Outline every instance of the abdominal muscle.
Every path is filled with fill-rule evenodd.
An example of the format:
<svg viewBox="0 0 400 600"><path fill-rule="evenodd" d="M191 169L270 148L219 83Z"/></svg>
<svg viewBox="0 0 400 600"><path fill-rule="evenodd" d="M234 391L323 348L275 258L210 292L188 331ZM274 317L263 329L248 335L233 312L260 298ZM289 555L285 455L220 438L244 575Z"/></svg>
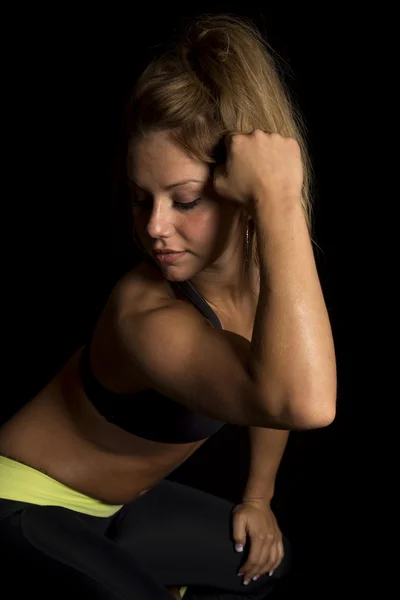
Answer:
<svg viewBox="0 0 400 600"><path fill-rule="evenodd" d="M6 456L45 473L50 477L79 492L109 504L125 504L144 494L180 465L207 440L181 444L172 444L150 441L129 433L106 421L95 409L86 396L81 386L78 365L81 348L75 354L48 385L0 428L0 454Z"/></svg>

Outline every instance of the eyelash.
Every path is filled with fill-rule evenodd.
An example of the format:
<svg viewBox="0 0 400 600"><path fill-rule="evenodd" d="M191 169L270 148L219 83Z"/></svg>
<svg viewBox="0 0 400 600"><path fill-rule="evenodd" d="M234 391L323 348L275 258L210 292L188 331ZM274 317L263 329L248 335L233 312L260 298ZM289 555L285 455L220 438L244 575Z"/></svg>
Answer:
<svg viewBox="0 0 400 600"><path fill-rule="evenodd" d="M189 211L193 210L200 202L202 199L201 197L189 203L182 203L176 202L174 203L178 210ZM147 201L139 201L132 199L132 201L131 202L133 206L137 206L141 207L147 203Z"/></svg>

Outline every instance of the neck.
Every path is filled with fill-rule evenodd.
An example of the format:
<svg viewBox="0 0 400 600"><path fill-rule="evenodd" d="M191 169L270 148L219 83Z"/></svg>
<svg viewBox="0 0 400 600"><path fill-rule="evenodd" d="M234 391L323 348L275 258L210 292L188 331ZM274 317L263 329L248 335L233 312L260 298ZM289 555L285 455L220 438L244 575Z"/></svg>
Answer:
<svg viewBox="0 0 400 600"><path fill-rule="evenodd" d="M224 267L221 265L215 264L194 276L191 280L199 292L212 307L219 309L226 313L239 313L244 311L249 307L249 303L253 302L258 297L259 291L259 281L258 270L253 263L242 266L243 263L236 263L236 265L241 265L235 267L235 263L230 263L230 265Z"/></svg>

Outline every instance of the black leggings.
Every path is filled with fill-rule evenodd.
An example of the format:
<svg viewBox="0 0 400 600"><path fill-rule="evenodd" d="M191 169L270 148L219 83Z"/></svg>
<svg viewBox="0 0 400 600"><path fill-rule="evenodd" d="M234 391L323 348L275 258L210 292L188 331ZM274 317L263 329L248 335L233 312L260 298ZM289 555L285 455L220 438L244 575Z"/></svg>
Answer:
<svg viewBox="0 0 400 600"><path fill-rule="evenodd" d="M284 537L285 557L272 576L266 574L244 586L242 576L238 577L239 567L246 560L248 543L243 553L235 552L231 532L231 515L233 503L179 483L164 480L150 491L108 518L90 516L60 507L36 505L0 499L0 578L3 590L9 588L10 597L23 598L35 591L43 598L64 598L92 600L171 600L171 595L166 586L189 586L183 600L211 599L216 600L264 599L289 569L289 544Z"/></svg>

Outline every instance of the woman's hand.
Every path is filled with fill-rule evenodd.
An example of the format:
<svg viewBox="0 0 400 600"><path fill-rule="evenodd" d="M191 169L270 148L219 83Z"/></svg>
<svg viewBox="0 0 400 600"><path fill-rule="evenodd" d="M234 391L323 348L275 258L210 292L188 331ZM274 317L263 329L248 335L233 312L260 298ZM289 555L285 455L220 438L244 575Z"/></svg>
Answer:
<svg viewBox="0 0 400 600"><path fill-rule="evenodd" d="M250 549L246 563L239 568L238 575L243 575L245 585L255 577L257 578L266 573L272 574L282 561L284 554L282 539L282 533L268 502L247 500L233 508L233 535L236 551L242 551L246 543L247 535L250 539Z"/></svg>
<svg viewBox="0 0 400 600"><path fill-rule="evenodd" d="M301 196L303 177L303 172L300 148L296 140L273 133L266 133L260 130L255 130L249 134L229 134L225 139L227 150L227 156L225 164L217 166L214 172L214 188L219 195L235 203L245 207L250 214L254 215L256 205L261 195L264 201L276 203L298 201Z"/></svg>

